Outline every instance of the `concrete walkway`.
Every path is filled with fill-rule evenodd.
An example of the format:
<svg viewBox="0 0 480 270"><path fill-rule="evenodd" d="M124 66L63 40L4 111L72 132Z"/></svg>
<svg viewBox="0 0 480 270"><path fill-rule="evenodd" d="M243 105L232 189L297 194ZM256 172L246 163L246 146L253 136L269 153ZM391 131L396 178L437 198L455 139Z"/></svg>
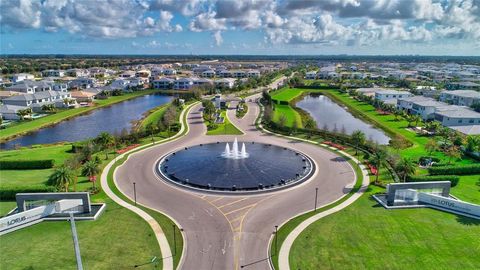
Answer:
<svg viewBox="0 0 480 270"><path fill-rule="evenodd" d="M113 160L108 163L104 169L101 175L101 185L102 189L113 201L137 214L147 222L152 229L157 239L160 249L162 258L162 262L163 266L162 269L167 270L173 270L173 259L170 247L167 239L162 229L156 220L146 212L139 208L123 200L114 193L109 187L107 177L109 172L117 159L120 159L133 152L138 151L139 148L135 148L122 154L118 156ZM177 134L170 138L165 139L155 143L158 144L176 139L182 136L181 134L188 128L183 121L185 113L188 113L193 106L193 105L188 108L188 110L182 110L180 117L182 125L180 130ZM144 149L152 145L154 145L151 143L140 147L140 149Z"/></svg>

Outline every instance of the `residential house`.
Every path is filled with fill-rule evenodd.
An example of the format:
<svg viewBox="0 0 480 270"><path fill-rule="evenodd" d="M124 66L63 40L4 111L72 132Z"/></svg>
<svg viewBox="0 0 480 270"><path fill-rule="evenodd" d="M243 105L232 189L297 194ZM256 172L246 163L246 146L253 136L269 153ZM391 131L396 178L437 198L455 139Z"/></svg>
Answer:
<svg viewBox="0 0 480 270"><path fill-rule="evenodd" d="M207 78L211 78L215 77L216 74L214 70L213 69L209 69L204 71L201 73L201 76Z"/></svg>
<svg viewBox="0 0 480 270"><path fill-rule="evenodd" d="M17 74L14 74L12 77L12 82L15 83L20 82L26 80L34 80L34 75L26 73L21 73Z"/></svg>
<svg viewBox="0 0 480 270"><path fill-rule="evenodd" d="M247 73L247 77L250 78L256 78L260 77L260 71L256 70L248 70Z"/></svg>
<svg viewBox="0 0 480 270"><path fill-rule="evenodd" d="M153 88L156 89L172 89L175 81L174 79L164 77L157 80L152 81L151 83Z"/></svg>
<svg viewBox="0 0 480 270"><path fill-rule="evenodd" d="M446 89L449 90L465 90L467 89L480 90L480 84L468 81L463 81L465 82L450 82L445 85Z"/></svg>
<svg viewBox="0 0 480 270"><path fill-rule="evenodd" d="M179 90L187 90L191 88L193 86L194 82L191 78L181 78L174 81L174 89Z"/></svg>
<svg viewBox="0 0 480 270"><path fill-rule="evenodd" d="M85 89L89 88L97 86L96 85L96 79L92 78L84 77L80 77L73 80L68 83L70 89Z"/></svg>
<svg viewBox="0 0 480 270"><path fill-rule="evenodd" d="M13 105L17 106L30 107L35 111L41 111L41 106L48 104L53 104L57 107L68 107L64 102L65 99L71 99L71 95L72 94L50 90L48 91L39 92L32 94L27 94L14 96L4 99L3 102L6 105ZM71 105L75 105L74 101Z"/></svg>
<svg viewBox="0 0 480 270"><path fill-rule="evenodd" d="M74 69L70 69L66 70L65 74L72 77L86 77L90 75L90 72L88 70L84 69L72 68Z"/></svg>
<svg viewBox="0 0 480 270"><path fill-rule="evenodd" d="M19 115L18 114L17 115L18 111L23 110L29 107L24 106L10 105L9 105L4 104L6 105L0 105L0 117L4 119L5 120L19 120L21 119Z"/></svg>
<svg viewBox="0 0 480 270"><path fill-rule="evenodd" d="M6 90L8 91L0 91L0 100L2 100L9 97L17 95L20 95L24 93L14 91L10 91Z"/></svg>
<svg viewBox="0 0 480 270"><path fill-rule="evenodd" d="M213 81L209 79L205 78L195 78L193 81L195 86L210 85L214 85Z"/></svg>
<svg viewBox="0 0 480 270"><path fill-rule="evenodd" d="M449 106L448 104L441 102L434 100L436 99L420 96L414 96L406 98L401 98L397 100L397 108L403 110L404 110L408 113L416 115L420 115L423 120L429 120L434 119L434 115L437 110L441 110L445 107Z"/></svg>
<svg viewBox="0 0 480 270"><path fill-rule="evenodd" d="M235 83L235 79L229 78L223 78L215 81L215 85L220 88L228 88L230 89L234 87Z"/></svg>
<svg viewBox="0 0 480 270"><path fill-rule="evenodd" d="M77 99L75 100L79 103L81 102L85 102L89 103L93 101L97 94L97 93L90 92L84 91L71 91L70 93L72 98Z"/></svg>
<svg viewBox="0 0 480 270"><path fill-rule="evenodd" d="M42 76L45 77L61 77L65 76L65 71L63 70L57 70L49 69L51 70L46 70L42 71Z"/></svg>
<svg viewBox="0 0 480 270"><path fill-rule="evenodd" d="M135 76L136 77L140 77L147 78L151 76L151 72L149 70L143 69L141 70L136 71Z"/></svg>
<svg viewBox="0 0 480 270"><path fill-rule="evenodd" d="M451 106L447 106L442 108L438 108L435 112L434 117L435 120L439 121L442 125L450 127L451 126L461 126L476 125L480 125L480 113L474 111L466 107L462 106L453 105Z"/></svg>
<svg viewBox="0 0 480 270"><path fill-rule="evenodd" d="M245 71L239 70L234 71L232 72L232 76L235 78L246 78L247 74Z"/></svg>
<svg viewBox="0 0 480 270"><path fill-rule="evenodd" d="M440 100L447 103L455 105L466 106L470 106L475 103L480 103L480 92L479 92L472 90L457 90L455 91L442 91L440 95Z"/></svg>
<svg viewBox="0 0 480 270"><path fill-rule="evenodd" d="M164 71L164 75L176 75L177 73L178 72L174 69L165 69Z"/></svg>
<svg viewBox="0 0 480 270"><path fill-rule="evenodd" d="M413 96L414 95L409 92L405 91L389 90L381 90L375 92L375 99L382 101L393 99L405 98Z"/></svg>
<svg viewBox="0 0 480 270"><path fill-rule="evenodd" d="M218 73L219 77L224 78L228 78L233 77L233 75L231 71L226 70L222 70Z"/></svg>
<svg viewBox="0 0 480 270"><path fill-rule="evenodd" d="M6 88L7 90L12 91L25 93L29 93L29 94L37 92L52 90L52 85L48 82L42 81L38 81L24 80Z"/></svg>

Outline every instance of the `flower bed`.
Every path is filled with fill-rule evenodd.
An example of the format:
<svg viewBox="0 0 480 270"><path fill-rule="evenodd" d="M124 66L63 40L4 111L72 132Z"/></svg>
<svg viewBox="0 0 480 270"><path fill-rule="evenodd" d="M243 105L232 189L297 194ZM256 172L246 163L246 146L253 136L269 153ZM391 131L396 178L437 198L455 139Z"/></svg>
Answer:
<svg viewBox="0 0 480 270"><path fill-rule="evenodd" d="M127 147L116 151L118 155L119 154L122 154L139 146L141 145L139 144L135 144L131 145Z"/></svg>

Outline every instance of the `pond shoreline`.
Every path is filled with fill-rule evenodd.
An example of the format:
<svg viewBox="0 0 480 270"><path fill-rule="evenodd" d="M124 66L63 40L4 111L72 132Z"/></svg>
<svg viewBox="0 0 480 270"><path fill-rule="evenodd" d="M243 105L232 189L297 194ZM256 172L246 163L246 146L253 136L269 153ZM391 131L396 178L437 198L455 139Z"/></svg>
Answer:
<svg viewBox="0 0 480 270"><path fill-rule="evenodd" d="M1 146L2 150L9 150L14 149L17 142L19 147L27 147L35 145L46 145L70 143L84 140L84 137L90 134L95 135L99 129L104 128L108 132L113 132L112 129L115 124L120 128L135 129L135 123L140 122L148 116L150 111L158 109L171 101L165 98L169 95L162 94L158 94L160 96L153 99L148 98L148 96L156 96L157 91L146 91L132 95L114 101L110 103L101 104L76 113L64 118L60 121L55 121L26 132L19 133L14 136L9 137L9 139L1 141ZM127 102L131 102L135 100L133 104L131 115L126 106L121 104ZM147 111L141 112L142 106L146 106ZM107 121L105 126L97 121ZM148 104L155 107L148 110ZM115 106L121 106L114 109L109 109ZM80 130L80 126L88 128ZM121 122L122 116L126 122ZM67 123L70 121L76 121L72 123ZM53 130L44 131L49 128ZM155 103L160 104L158 107ZM137 117L137 119L131 119Z"/></svg>
<svg viewBox="0 0 480 270"><path fill-rule="evenodd" d="M17 138L20 137L30 135L42 129L51 127L74 118L85 115L94 111L98 109L107 108L113 105L133 99L147 95L160 93L160 92L148 89L150 90L144 90L139 94L135 94L135 92L129 96L124 99L120 99L109 103L103 104L97 104L91 107L83 107L86 110L79 111L65 117L59 120L46 123L34 128L30 129L26 131L18 132L12 135L8 135L4 137L0 138L0 144L2 144ZM80 107L72 110L79 109L83 109ZM9 129L7 128L2 130Z"/></svg>

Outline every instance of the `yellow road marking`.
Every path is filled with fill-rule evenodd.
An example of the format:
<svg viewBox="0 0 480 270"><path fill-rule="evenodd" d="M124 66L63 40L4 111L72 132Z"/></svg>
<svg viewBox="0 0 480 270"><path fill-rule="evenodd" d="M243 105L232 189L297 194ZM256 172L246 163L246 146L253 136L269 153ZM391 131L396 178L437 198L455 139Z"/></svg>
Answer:
<svg viewBox="0 0 480 270"><path fill-rule="evenodd" d="M229 221L232 223L243 218L244 218L245 215L244 215L237 217Z"/></svg>
<svg viewBox="0 0 480 270"><path fill-rule="evenodd" d="M248 199L248 197L246 197L241 199L225 204L218 207L220 209L226 206L228 206L244 200Z"/></svg>
<svg viewBox="0 0 480 270"><path fill-rule="evenodd" d="M217 198L213 200L209 201L209 203L212 203L220 200L224 198L225 197L220 197L218 198ZM216 207L218 208L217 205Z"/></svg>
<svg viewBox="0 0 480 270"><path fill-rule="evenodd" d="M229 212L225 213L225 215L227 215L243 210L248 208L251 207L255 206L258 203L253 203L255 204L251 204L244 207L233 210Z"/></svg>

